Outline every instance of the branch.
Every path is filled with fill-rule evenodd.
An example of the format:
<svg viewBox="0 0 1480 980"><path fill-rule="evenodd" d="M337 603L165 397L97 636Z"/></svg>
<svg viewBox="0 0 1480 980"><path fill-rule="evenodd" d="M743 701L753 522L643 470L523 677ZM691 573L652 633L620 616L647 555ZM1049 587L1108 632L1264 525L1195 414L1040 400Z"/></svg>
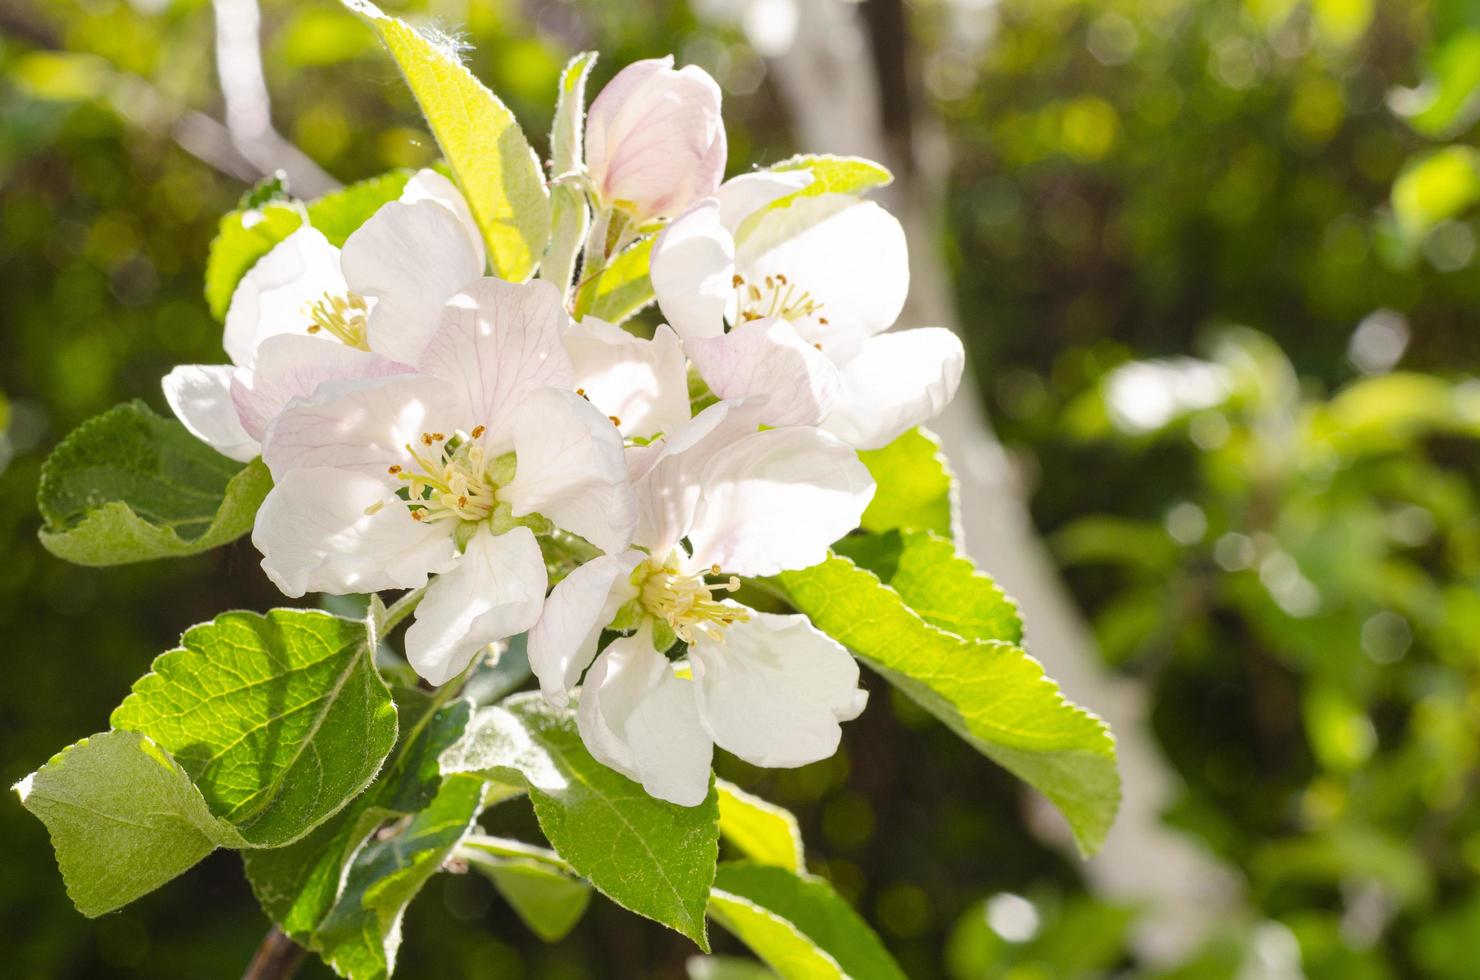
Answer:
<svg viewBox="0 0 1480 980"><path fill-rule="evenodd" d="M273 925L266 934L243 975L241 980L287 980L295 974L306 956L306 950L291 940L277 925Z"/></svg>

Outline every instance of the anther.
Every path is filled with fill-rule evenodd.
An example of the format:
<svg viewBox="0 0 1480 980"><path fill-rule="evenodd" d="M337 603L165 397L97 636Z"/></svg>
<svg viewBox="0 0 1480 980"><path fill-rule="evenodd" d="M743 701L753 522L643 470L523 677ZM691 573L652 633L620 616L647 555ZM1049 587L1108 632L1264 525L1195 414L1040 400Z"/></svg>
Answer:
<svg viewBox="0 0 1480 980"><path fill-rule="evenodd" d="M433 443L433 437L431 433L426 433L424 432L421 437L421 440L424 445L430 447Z"/></svg>
<svg viewBox="0 0 1480 980"><path fill-rule="evenodd" d="M480 437L486 431L486 427L482 425L477 425L471 430L470 437L475 439Z"/></svg>
<svg viewBox="0 0 1480 980"><path fill-rule="evenodd" d="M322 327L316 323L311 325L307 329L308 334L316 334L321 332Z"/></svg>
<svg viewBox="0 0 1480 980"><path fill-rule="evenodd" d="M721 568L719 564L715 563L710 566L710 575L717 576L721 574Z"/></svg>
<svg viewBox="0 0 1480 980"><path fill-rule="evenodd" d="M620 418L615 415L609 415L608 417L614 426L620 427L622 423Z"/></svg>
<svg viewBox="0 0 1480 980"><path fill-rule="evenodd" d="M738 274L732 275L732 287L737 288L744 285L745 281L743 277Z"/></svg>
<svg viewBox="0 0 1480 980"><path fill-rule="evenodd" d="M388 467L388 473L394 475L398 474L402 471L402 467L397 464L393 464Z"/></svg>
<svg viewBox="0 0 1480 980"><path fill-rule="evenodd" d="M364 509L365 515L370 516L375 514L381 510L384 505L384 501L377 501Z"/></svg>
<svg viewBox="0 0 1480 980"><path fill-rule="evenodd" d="M825 317L819 317L818 320L819 325L827 326L829 322Z"/></svg>
<svg viewBox="0 0 1480 980"><path fill-rule="evenodd" d="M819 351L823 350L823 345L820 343L813 343L813 347Z"/></svg>
<svg viewBox="0 0 1480 980"><path fill-rule="evenodd" d="M581 397L586 398L587 397L585 388L576 388L576 394Z"/></svg>

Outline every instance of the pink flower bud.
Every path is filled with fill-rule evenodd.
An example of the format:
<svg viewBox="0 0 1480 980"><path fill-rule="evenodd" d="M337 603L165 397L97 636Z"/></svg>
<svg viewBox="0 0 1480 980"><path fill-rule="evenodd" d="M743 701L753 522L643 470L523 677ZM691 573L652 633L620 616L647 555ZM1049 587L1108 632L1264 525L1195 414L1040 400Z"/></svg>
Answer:
<svg viewBox="0 0 1480 980"><path fill-rule="evenodd" d="M592 102L586 121L585 159L591 181L602 203L624 209L641 221L676 215L693 201L713 193L722 178L726 160L726 140L721 113L721 92L715 80L699 67L691 65L675 71L672 56L635 62L620 71Z"/></svg>

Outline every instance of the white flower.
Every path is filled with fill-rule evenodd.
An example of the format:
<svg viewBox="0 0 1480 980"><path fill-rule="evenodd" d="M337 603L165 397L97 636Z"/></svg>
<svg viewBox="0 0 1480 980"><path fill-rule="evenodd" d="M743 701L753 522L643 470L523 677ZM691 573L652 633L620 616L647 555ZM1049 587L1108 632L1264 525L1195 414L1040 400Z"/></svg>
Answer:
<svg viewBox="0 0 1480 980"><path fill-rule="evenodd" d="M609 416L625 438L648 441L662 434L671 434L690 417L687 370L681 342L669 326L659 325L651 340L640 338L617 326L590 316L568 327L564 343L574 365L576 390Z"/></svg>
<svg viewBox="0 0 1480 980"><path fill-rule="evenodd" d="M606 552L622 552L638 521L619 434L604 415L571 390L575 373L560 341L567 320L558 291L544 281L521 285L484 277L467 284L449 303L413 374L329 383L312 398L296 400L269 425L262 452L276 484L258 513L252 540L263 554L263 568L285 594L362 592L421 587L434 575L406 638L408 659L419 674L436 685L452 679L489 643L531 628L539 615L547 583L545 564L534 531L555 528L583 537Z"/></svg>
<svg viewBox="0 0 1480 980"><path fill-rule="evenodd" d="M577 715L583 738L596 759L640 782L653 795L683 805L697 805L707 794L712 748L715 744L758 766L800 766L833 754L840 738L839 723L856 717L866 704L856 664L844 648L811 626L804 616L762 614L722 597L738 586L738 575L762 576L821 562L830 543L856 527L873 491L873 481L851 448L814 427L757 430L760 400L716 403L662 441L629 451L639 515L635 544L644 549L603 556L580 566L554 588L529 639L530 660L547 700L563 705L589 663ZM663 654L677 639L686 642L691 679L680 676ZM599 634L606 627L637 631L613 642L596 657Z"/></svg>
<svg viewBox="0 0 1480 980"><path fill-rule="evenodd" d="M635 62L622 69L593 100L585 124L585 162L592 187L602 205L627 210L639 222L675 215L693 201L713 193L722 178L726 160L726 138L721 115L721 92L716 82L701 68L691 65L675 71L672 56Z"/></svg>
<svg viewBox="0 0 1480 980"><path fill-rule="evenodd" d="M659 304L709 387L722 399L767 394L770 399L764 420L770 424L818 424L858 448L880 448L909 428L938 414L955 393L965 361L960 341L946 329L929 328L883 333L895 322L909 289L906 241L898 221L876 203L841 194L804 195L784 207L769 209L768 204L807 185L809 176L798 172L751 173L724 183L714 196L697 202L661 232L652 251L651 277Z"/></svg>
<svg viewBox="0 0 1480 980"><path fill-rule="evenodd" d="M267 424L295 397L310 396L322 383L408 372L437 325L442 306L460 287L483 274L485 249L463 197L449 180L433 171L423 169L409 180L398 201L382 206L337 249L319 231L305 224L271 249L247 272L234 291L226 317L223 343L231 365L187 365L176 368L162 382L168 403L188 430L224 454L244 462L258 455Z"/></svg>

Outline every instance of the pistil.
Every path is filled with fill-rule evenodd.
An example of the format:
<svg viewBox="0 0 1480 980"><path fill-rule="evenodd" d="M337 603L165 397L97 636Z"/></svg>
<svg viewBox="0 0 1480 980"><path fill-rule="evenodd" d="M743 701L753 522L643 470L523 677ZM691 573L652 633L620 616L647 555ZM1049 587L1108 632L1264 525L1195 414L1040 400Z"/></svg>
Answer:
<svg viewBox="0 0 1480 980"><path fill-rule="evenodd" d="M715 592L734 592L740 588L739 578L731 576L724 583L708 584L702 575L683 571L675 555L671 555L662 567L652 567L641 586L639 601L646 611L666 624L679 639L691 644L701 636L715 642L722 642L725 629L733 623L749 620L749 611L743 608L727 604L713 596ZM719 576L721 571L717 566L708 569L710 576Z"/></svg>

